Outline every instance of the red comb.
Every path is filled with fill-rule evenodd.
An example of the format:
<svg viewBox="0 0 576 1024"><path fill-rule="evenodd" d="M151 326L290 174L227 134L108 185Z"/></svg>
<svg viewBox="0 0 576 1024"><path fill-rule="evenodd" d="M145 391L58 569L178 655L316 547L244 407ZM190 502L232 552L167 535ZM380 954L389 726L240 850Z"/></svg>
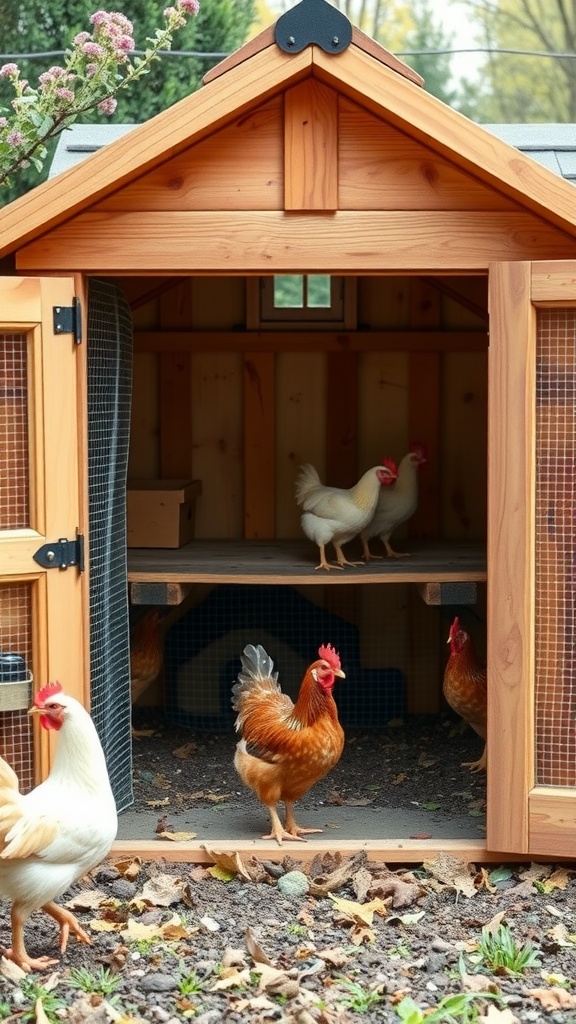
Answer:
<svg viewBox="0 0 576 1024"><path fill-rule="evenodd" d="M455 617L450 628L449 638L452 638L460 629L459 617Z"/></svg>
<svg viewBox="0 0 576 1024"><path fill-rule="evenodd" d="M380 465L387 468L391 471L394 476L397 476L397 466L394 460L386 455L381 461Z"/></svg>
<svg viewBox="0 0 576 1024"><path fill-rule="evenodd" d="M58 694L63 692L62 686L58 681L53 683L49 683L37 692L34 699L34 704L37 706L41 706L50 698Z"/></svg>
<svg viewBox="0 0 576 1024"><path fill-rule="evenodd" d="M326 660L334 670L341 669L341 664L339 654L334 649L330 643L319 647L318 653L321 659Z"/></svg>

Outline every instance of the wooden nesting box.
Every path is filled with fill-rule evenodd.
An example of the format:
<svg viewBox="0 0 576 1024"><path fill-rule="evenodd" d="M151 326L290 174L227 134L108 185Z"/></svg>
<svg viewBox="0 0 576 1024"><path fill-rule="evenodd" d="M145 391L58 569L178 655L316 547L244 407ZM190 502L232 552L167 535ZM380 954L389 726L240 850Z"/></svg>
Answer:
<svg viewBox="0 0 576 1024"><path fill-rule="evenodd" d="M356 627L360 667L377 671L393 657L406 679L407 712L438 709L445 642L444 601L476 601L479 640L485 640L489 668L487 838L441 843L475 858L573 856L576 839L576 743L573 639L576 607L573 577L576 421L576 210L574 187L426 93L413 71L345 21L324 43L311 28L310 0L301 0L299 46L287 47L283 20L215 68L195 94L2 210L2 344L17 348L27 370L20 492L24 497L16 527L0 496L1 600L24 588L33 678L59 678L81 699L92 699L96 716L116 689L127 695L128 634L98 601L109 593L167 604L186 601L186 612L223 588L294 588L322 610ZM402 543L411 556L328 572L316 571L317 551L302 536L293 485L300 462L313 462L325 482L346 488L387 453L400 460L413 441L425 442L430 457L421 478L419 506ZM193 546L125 552L123 537L126 470L138 479L202 479ZM272 280L288 276L331 280L329 315L276 308ZM438 844L401 838L369 843L373 855L419 860ZM14 381L0 395L0 426L13 421ZM203 857L199 847L180 849L153 841L157 855ZM46 772L51 751L36 744L37 775ZM90 583L79 571L83 535L90 560ZM112 639L125 658L112 665L105 656ZM3 453L0 478L10 478L13 456ZM98 341L104 321L110 337L100 361ZM85 314L78 344L76 295ZM114 430L100 441L105 420ZM124 758L130 750L118 729Z"/></svg>
<svg viewBox="0 0 576 1024"><path fill-rule="evenodd" d="M134 548L180 548L194 539L196 498L202 493L202 485L200 481L174 480L130 480L127 487L127 546Z"/></svg>

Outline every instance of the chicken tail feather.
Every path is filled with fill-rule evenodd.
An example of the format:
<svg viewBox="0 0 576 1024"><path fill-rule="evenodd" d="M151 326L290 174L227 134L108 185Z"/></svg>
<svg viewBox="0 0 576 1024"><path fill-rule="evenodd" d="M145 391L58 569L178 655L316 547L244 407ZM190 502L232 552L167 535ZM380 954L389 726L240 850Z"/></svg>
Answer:
<svg viewBox="0 0 576 1024"><path fill-rule="evenodd" d="M273 661L261 645L254 646L250 644L245 647L241 657L242 669L238 676L238 681L232 686L232 706L234 710L239 710L239 703L244 695L258 685L263 683L267 689L279 690L278 673L274 671L274 665Z"/></svg>

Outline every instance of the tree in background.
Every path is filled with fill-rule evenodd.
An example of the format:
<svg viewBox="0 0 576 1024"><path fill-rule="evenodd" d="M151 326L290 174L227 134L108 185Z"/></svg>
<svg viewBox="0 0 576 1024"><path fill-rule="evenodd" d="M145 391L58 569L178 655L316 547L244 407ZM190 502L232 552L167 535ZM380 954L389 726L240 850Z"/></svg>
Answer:
<svg viewBox="0 0 576 1024"><path fill-rule="evenodd" d="M135 87L117 93L116 121L139 124L197 89L203 75L226 54L241 45L249 35L253 20L256 0L205 0L197 15L178 30L178 52L152 62L146 77ZM3 55L0 64L11 64L10 55L20 53L43 53L67 49L73 39L90 27L89 20L94 7L93 0L50 0L49 4L38 5L37 0L0 0L0 17ZM122 4L123 16L133 22L136 47L147 47L146 38L155 38L164 10L171 10L155 0L127 0ZM0 105L9 109L13 101L15 87L28 79L32 88L37 88L39 79L47 65L62 64L63 56L48 55L39 59L17 59L19 74L16 80L7 73L0 77ZM40 182L46 176L48 160L42 172L33 167L22 168L9 188L3 189L2 198L6 203ZM95 105L71 120L91 122L109 120L109 114ZM206 58L176 55L183 49L218 55Z"/></svg>
<svg viewBox="0 0 576 1024"><path fill-rule="evenodd" d="M476 95L475 118L487 122L576 122L576 3L572 0L463 0L478 28L478 37L482 45L491 50L536 51L547 55L535 56L491 52L487 57L480 79L481 86ZM571 54L565 57L551 54Z"/></svg>
<svg viewBox="0 0 576 1024"><path fill-rule="evenodd" d="M442 16L432 0L330 0L350 21L392 53L401 57L407 64L424 78L424 89L464 113L469 114L473 108L474 92L452 78L452 36L445 28ZM270 15L264 24L297 5L298 0L262 0L260 18Z"/></svg>

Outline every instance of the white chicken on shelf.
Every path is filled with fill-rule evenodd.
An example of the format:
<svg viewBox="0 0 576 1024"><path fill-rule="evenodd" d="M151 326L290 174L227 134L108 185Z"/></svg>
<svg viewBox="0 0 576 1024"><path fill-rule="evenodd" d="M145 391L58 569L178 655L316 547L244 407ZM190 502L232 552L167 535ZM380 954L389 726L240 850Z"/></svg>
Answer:
<svg viewBox="0 0 576 1024"><path fill-rule="evenodd" d="M301 465L296 484L296 501L303 510L301 525L306 536L318 545L321 563L315 568L328 570L361 563L347 561L341 547L358 535L373 517L379 494L396 480L397 468L393 460L386 457L382 464L367 470L353 487L346 489L323 485L315 468L309 464ZM327 562L325 550L328 543L333 543L337 560L337 566Z"/></svg>
<svg viewBox="0 0 576 1024"><path fill-rule="evenodd" d="M388 557L398 558L407 556L408 552L399 552L393 549L390 543L390 538L395 529L412 517L418 506L418 476L420 469L426 464L426 452L422 445L414 444L400 462L396 481L392 487L380 489L373 517L361 532L364 560L383 557L371 553L369 545L370 538L379 537L382 541Z"/></svg>
<svg viewBox="0 0 576 1024"><path fill-rule="evenodd" d="M33 958L28 955L24 941L24 925L31 913L41 909L58 923L60 930L60 951L65 952L70 931L82 942L90 944L90 939L71 912L53 902L79 878L97 866L107 855L117 832L117 814L102 747L90 715L78 701L64 693L59 683L52 683L37 692L30 713L39 714L42 727L59 731L58 744L52 768L47 779L26 795L20 793L17 775L5 760L0 757L0 896L11 901L12 946L2 953L26 971L44 969L58 962L48 957Z"/></svg>

